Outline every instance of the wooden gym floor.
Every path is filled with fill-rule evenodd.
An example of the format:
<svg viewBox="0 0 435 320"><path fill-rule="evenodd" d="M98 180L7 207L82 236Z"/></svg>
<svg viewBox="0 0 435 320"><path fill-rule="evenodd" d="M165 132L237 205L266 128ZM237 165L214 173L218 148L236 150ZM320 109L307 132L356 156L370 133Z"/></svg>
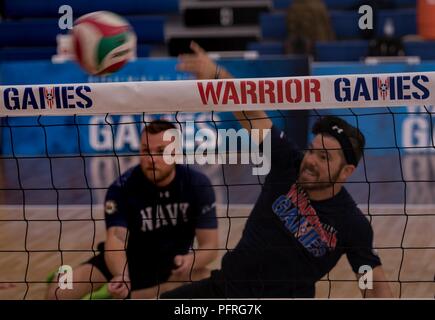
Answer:
<svg viewBox="0 0 435 320"><path fill-rule="evenodd" d="M2 184L0 195L0 282L15 282L15 288L0 289L0 299L44 299L46 276L63 264L76 265L92 256L92 250L105 236L102 205L105 190L119 171L135 163L135 158L108 159L98 158L97 164L88 159L53 159L51 165L47 159L28 159L16 161L12 159L2 161L0 180ZM349 188L364 212L368 212L375 234L375 244L382 259L387 276L395 296L405 298L435 298L435 276L435 197L430 196L434 189L432 182L423 185L409 182L390 186L386 185L376 186L372 184L369 192L359 190L355 184L350 184ZM249 167L210 166L205 170L216 186L220 234L220 257L211 267L218 267L222 254L236 245L251 207L260 189L259 180L248 173ZM360 298L357 282L344 256L330 274L317 284L317 298ZM433 171L425 175L426 180L434 181ZM400 198L405 184L405 202ZM426 161L433 162L433 157ZM83 179L85 171L87 179Z"/></svg>

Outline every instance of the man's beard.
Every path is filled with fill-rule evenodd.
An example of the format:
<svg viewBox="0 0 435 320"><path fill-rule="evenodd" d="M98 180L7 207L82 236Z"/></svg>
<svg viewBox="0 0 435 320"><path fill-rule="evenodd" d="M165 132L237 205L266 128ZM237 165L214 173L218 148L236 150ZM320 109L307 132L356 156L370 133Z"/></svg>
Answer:
<svg viewBox="0 0 435 320"><path fill-rule="evenodd" d="M319 190L326 189L334 185L337 181L341 171L341 168L334 173L328 172L328 177L325 179L319 180L319 173L314 170L308 166L303 166L300 171L297 183L302 186L304 190ZM302 178L304 174L308 174L303 170L307 170L309 172L309 176L315 178L310 180Z"/></svg>

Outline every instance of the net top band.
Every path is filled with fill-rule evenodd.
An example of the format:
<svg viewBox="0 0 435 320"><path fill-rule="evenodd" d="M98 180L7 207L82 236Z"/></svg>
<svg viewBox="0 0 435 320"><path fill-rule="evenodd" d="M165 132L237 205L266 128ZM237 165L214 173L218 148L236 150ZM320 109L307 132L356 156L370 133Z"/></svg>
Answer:
<svg viewBox="0 0 435 320"><path fill-rule="evenodd" d="M24 86L16 85L1 86L0 116L70 115L123 114L186 112L232 111L251 110L297 110L374 107L416 106L431 104L435 90L435 72L419 72L417 73L401 73L358 75L345 75L298 77L212 80L197 80L158 81L98 83L56 84Z"/></svg>

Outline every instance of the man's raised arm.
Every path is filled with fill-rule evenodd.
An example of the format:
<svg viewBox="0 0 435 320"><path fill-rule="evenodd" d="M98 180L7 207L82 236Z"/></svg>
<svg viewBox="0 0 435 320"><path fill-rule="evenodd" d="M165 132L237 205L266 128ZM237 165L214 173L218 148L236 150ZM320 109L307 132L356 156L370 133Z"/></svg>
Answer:
<svg viewBox="0 0 435 320"><path fill-rule="evenodd" d="M192 41L190 47L193 53L179 55L179 62L177 65L177 70L191 73L196 76L196 78L200 80L211 79L231 79L233 77L227 70L216 64L198 44ZM248 130L255 129L270 129L272 126L272 122L264 111L256 110L254 111L240 111L234 112L234 115L243 127ZM260 132L260 137L264 137L263 136Z"/></svg>

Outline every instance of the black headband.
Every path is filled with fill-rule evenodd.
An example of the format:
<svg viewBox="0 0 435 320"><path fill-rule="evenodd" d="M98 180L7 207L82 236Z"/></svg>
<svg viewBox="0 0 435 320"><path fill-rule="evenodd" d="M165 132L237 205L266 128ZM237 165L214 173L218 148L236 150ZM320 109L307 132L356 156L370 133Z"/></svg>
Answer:
<svg viewBox="0 0 435 320"><path fill-rule="evenodd" d="M358 163L354 150L350 141L350 140L346 134L345 134L343 129L339 127L339 125L333 123L328 127L322 128L322 130L318 133L326 133L330 135L336 139L339 143L342 149L347 163L356 167Z"/></svg>

